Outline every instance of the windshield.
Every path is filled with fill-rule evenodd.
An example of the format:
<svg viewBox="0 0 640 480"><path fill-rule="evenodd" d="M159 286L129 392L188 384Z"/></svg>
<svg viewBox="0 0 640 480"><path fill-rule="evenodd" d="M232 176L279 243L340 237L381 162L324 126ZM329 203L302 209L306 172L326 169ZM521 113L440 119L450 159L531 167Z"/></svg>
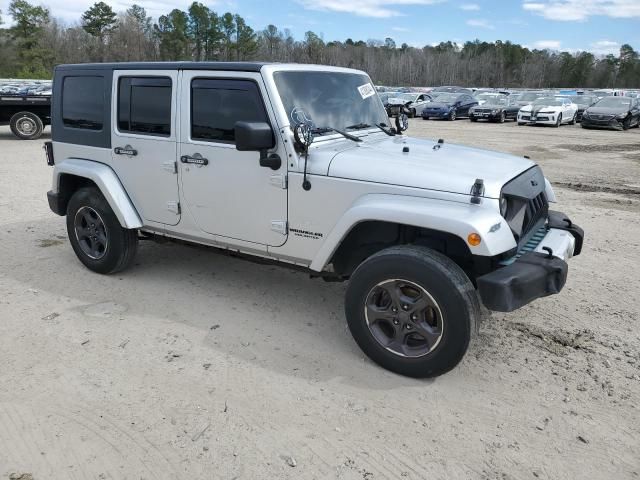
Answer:
<svg viewBox="0 0 640 480"><path fill-rule="evenodd" d="M630 107L631 100L626 98L620 97L608 96L610 97L605 97L600 100L596 105L599 107Z"/></svg>
<svg viewBox="0 0 640 480"><path fill-rule="evenodd" d="M457 100L459 96L458 94L446 93L442 93L437 96L437 102L444 103L451 103L457 101Z"/></svg>
<svg viewBox="0 0 640 480"><path fill-rule="evenodd" d="M275 83L285 109L292 126L301 122L310 123L313 128L331 127L335 129L344 130L351 126L366 124L374 126L389 121L380 99L367 75L354 73L311 71L281 71L274 74Z"/></svg>
<svg viewBox="0 0 640 480"><path fill-rule="evenodd" d="M508 97L504 96L497 96L493 95L495 96L489 96L482 99L486 100L484 105L491 105L504 106L509 105L509 102Z"/></svg>
<svg viewBox="0 0 640 480"><path fill-rule="evenodd" d="M575 95L577 96L573 96L567 97L574 103L580 105L584 105L588 106L592 104L595 100L593 97L580 95Z"/></svg>
<svg viewBox="0 0 640 480"><path fill-rule="evenodd" d="M561 106L563 105L563 101L562 99L552 98L541 98L539 99L534 101L533 104L535 106Z"/></svg>
<svg viewBox="0 0 640 480"><path fill-rule="evenodd" d="M533 101L540 97L540 94L534 93L521 93L518 99L520 101Z"/></svg>

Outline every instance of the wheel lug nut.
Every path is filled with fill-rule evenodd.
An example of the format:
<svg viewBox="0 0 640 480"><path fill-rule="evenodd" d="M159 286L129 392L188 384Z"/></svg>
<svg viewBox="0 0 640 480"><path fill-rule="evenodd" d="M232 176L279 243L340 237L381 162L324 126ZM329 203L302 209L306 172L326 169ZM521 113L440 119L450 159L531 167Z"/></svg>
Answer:
<svg viewBox="0 0 640 480"><path fill-rule="evenodd" d="M395 307L392 307L392 311L393 313L397 313L398 311L399 310Z"/></svg>
<svg viewBox="0 0 640 480"><path fill-rule="evenodd" d="M400 322L396 319L397 320L393 320L393 324L396 325L400 324L398 323Z"/></svg>
<svg viewBox="0 0 640 480"><path fill-rule="evenodd" d="M402 309L406 311L407 310L409 309L409 306L405 304L405 305L402 306Z"/></svg>

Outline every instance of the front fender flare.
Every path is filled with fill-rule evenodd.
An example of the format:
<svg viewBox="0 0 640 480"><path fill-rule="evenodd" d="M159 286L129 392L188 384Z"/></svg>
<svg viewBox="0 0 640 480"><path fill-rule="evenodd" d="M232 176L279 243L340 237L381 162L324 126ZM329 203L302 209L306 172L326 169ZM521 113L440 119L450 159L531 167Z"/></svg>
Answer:
<svg viewBox="0 0 640 480"><path fill-rule="evenodd" d="M473 255L494 256L517 247L516 243L508 224L499 214L497 200L484 198L480 205L427 198L385 194L372 194L361 197L348 209L328 235L310 265L310 270L321 271L328 262L343 240L356 224L367 221L382 221L431 229L453 234L462 239L469 248ZM483 238L479 246L468 245L467 238L470 233L477 233ZM495 203L494 208L487 208L489 202Z"/></svg>
<svg viewBox="0 0 640 480"><path fill-rule="evenodd" d="M53 190L59 193L60 180L61 176L67 174L88 179L95 183L107 201L123 228L132 229L141 228L143 225L140 217L134 207L124 188L115 173L109 166L94 161L74 158L69 158L55 164L53 176Z"/></svg>

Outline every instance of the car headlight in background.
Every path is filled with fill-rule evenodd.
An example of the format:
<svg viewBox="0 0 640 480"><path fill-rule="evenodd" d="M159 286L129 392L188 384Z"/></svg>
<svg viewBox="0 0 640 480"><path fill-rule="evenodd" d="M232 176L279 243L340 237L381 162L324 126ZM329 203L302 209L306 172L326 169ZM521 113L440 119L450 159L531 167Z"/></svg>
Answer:
<svg viewBox="0 0 640 480"><path fill-rule="evenodd" d="M506 219L507 212L508 208L508 203L507 199L503 194L500 198L499 203L500 212L501 216Z"/></svg>
<svg viewBox="0 0 640 480"><path fill-rule="evenodd" d="M626 118L628 114L628 112L625 112L625 113L617 115L616 118L621 120Z"/></svg>
<svg viewBox="0 0 640 480"><path fill-rule="evenodd" d="M493 114L499 113L498 112L498 110L495 109L490 112Z"/></svg>

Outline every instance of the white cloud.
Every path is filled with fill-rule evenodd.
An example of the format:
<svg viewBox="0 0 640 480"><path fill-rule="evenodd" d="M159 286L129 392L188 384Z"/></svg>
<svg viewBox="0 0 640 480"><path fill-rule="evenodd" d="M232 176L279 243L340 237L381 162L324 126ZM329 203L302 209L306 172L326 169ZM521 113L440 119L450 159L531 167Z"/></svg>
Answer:
<svg viewBox="0 0 640 480"><path fill-rule="evenodd" d="M480 10L480 6L478 4L472 3L467 3L460 5L460 7L459 8L466 11L478 11Z"/></svg>
<svg viewBox="0 0 640 480"><path fill-rule="evenodd" d="M582 21L587 19L591 16L607 16L615 18L627 18L640 17L640 0L548 0L536 1L526 0L522 3L524 9L552 20L563 21Z"/></svg>
<svg viewBox="0 0 640 480"><path fill-rule="evenodd" d="M494 29L495 27L486 20L484 19L471 19L466 21L467 25L472 27L490 29Z"/></svg>
<svg viewBox="0 0 640 480"><path fill-rule="evenodd" d="M440 3L447 0L315 0L311 2L304 0L297 0L304 8L312 10L328 11L342 13L348 13L360 16L382 18L402 16L405 15L395 7L402 6L430 5Z"/></svg>
<svg viewBox="0 0 640 480"><path fill-rule="evenodd" d="M543 50L547 49L554 50L559 50L561 47L561 42L556 40L541 40L533 43L533 47L536 49Z"/></svg>
<svg viewBox="0 0 640 480"><path fill-rule="evenodd" d="M607 40L601 40L591 43L589 48L587 50L595 54L600 55L606 55L611 54L618 55L621 46L618 42Z"/></svg>
<svg viewBox="0 0 640 480"><path fill-rule="evenodd" d="M390 29L396 32L409 32L410 30L409 28L395 26Z"/></svg>

